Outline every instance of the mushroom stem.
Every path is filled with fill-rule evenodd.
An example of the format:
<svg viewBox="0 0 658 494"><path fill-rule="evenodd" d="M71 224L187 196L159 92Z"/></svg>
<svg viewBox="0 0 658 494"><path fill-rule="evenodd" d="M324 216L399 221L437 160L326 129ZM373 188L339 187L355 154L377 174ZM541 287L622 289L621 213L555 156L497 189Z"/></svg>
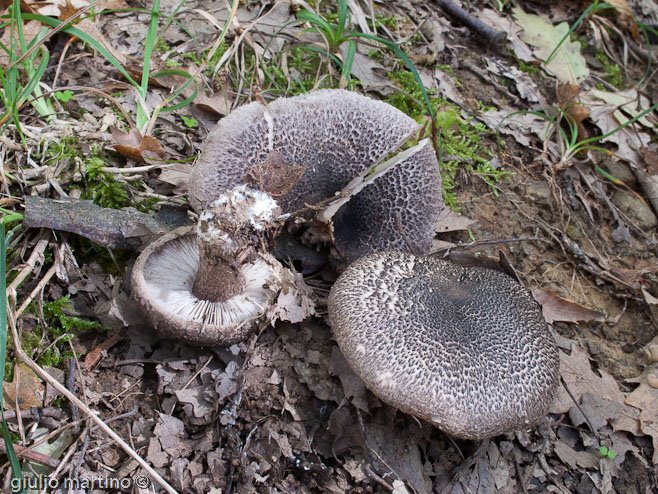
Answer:
<svg viewBox="0 0 658 494"><path fill-rule="evenodd" d="M224 302L233 296L241 292L245 283L244 277L240 273L239 267L225 261L221 257L212 255L209 250L200 245L200 264L198 272L192 288L192 293L201 300L205 300L213 302Z"/></svg>
<svg viewBox="0 0 658 494"><path fill-rule="evenodd" d="M199 266L191 293L199 299L214 302L224 302L243 291L247 282L241 272L241 267L255 260L259 239L266 235L267 231L275 225L275 219L280 213L276 202L266 193L241 186L224 193L201 214L197 226L197 242L199 249Z"/></svg>

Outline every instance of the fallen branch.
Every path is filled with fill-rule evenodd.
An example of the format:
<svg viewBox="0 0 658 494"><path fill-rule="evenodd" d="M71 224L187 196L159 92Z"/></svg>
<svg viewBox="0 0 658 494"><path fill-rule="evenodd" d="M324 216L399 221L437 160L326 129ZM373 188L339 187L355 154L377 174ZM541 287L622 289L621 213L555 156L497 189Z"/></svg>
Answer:
<svg viewBox="0 0 658 494"><path fill-rule="evenodd" d="M154 214L143 213L133 208L112 209L100 207L87 200L71 199L49 199L32 196L25 196L25 210L24 225L33 228L42 227L74 233L85 237L99 245L112 249L137 250L150 241L153 236L163 234L187 223L187 217L181 210L177 210L166 219L164 212L169 210L161 209L162 213Z"/></svg>
<svg viewBox="0 0 658 494"><path fill-rule="evenodd" d="M465 26L476 35L488 43L496 50L500 49L505 42L508 34L504 31L498 31L483 22L449 0L434 0L435 3L449 16L454 20Z"/></svg>

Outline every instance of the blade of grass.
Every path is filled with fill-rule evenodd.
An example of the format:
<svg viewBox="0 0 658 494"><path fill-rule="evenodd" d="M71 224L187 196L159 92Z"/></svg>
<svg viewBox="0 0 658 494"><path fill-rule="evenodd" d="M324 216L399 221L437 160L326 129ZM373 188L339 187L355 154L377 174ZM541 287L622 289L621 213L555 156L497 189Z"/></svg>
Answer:
<svg viewBox="0 0 658 494"><path fill-rule="evenodd" d="M357 46L355 41L352 40L348 42L348 48L344 59L341 76L341 85L343 84L349 89L353 89L351 74Z"/></svg>
<svg viewBox="0 0 658 494"><path fill-rule="evenodd" d="M185 83L171 93L167 99L167 101L171 101L182 93L190 84L194 84L194 89L193 93L182 101L176 104L163 107L159 112L166 112L173 111L188 105L194 100L198 93L198 87L193 75L185 71L177 69L168 69L152 74L152 78L156 78L169 75L180 76L186 78Z"/></svg>
<svg viewBox="0 0 658 494"><path fill-rule="evenodd" d="M95 2L84 7L77 11L63 22L49 17L41 16L54 22L41 22L55 28L46 35L40 42L44 43L61 30L70 25L88 11L96 6L104 0L96 0ZM9 70L14 65L19 64L26 60L38 47L36 45L21 55L21 57L9 64L5 70ZM22 13L22 18L29 20L39 14L34 14ZM5 18L8 16L1 16L0 18Z"/></svg>
<svg viewBox="0 0 658 494"><path fill-rule="evenodd" d="M18 458L14 450L11 438L4 416L4 408L2 405L4 402L4 380L6 360L7 326L7 304L6 281L6 260L7 246L11 236L5 236L5 224L23 217L15 212L0 219L0 313L0 406L2 421L3 440L11 468L11 472L12 478L22 479L22 472ZM20 490L24 493L24 488Z"/></svg>
<svg viewBox="0 0 658 494"><path fill-rule="evenodd" d="M44 24L54 27L57 31L61 31L78 38L82 41L90 46L97 51L117 69L134 87L139 88L140 86L130 75L119 61L97 40L83 31L57 19L37 14L23 14L23 18L29 20L36 20ZM53 32L52 30L42 41L43 42L51 36ZM21 58L25 58L24 54Z"/></svg>
<svg viewBox="0 0 658 494"><path fill-rule="evenodd" d="M146 101L149 80L151 59L157 36L158 24L160 13L160 0L155 0L151 9L151 17L147 33L144 44L144 52L141 84L138 90L140 98L137 110L136 124L139 131L143 133L149 121L150 116Z"/></svg>

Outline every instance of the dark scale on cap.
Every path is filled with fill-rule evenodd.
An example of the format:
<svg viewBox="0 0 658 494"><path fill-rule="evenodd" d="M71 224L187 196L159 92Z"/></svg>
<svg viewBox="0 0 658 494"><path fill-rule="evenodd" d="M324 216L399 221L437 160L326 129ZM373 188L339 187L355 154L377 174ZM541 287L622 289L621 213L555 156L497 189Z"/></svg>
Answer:
<svg viewBox="0 0 658 494"><path fill-rule="evenodd" d="M480 439L531 426L546 414L556 388L559 368L557 349L539 308L529 292L513 279L500 271L478 267L462 267L443 260L395 252L384 252L365 256L349 266L336 282L329 297L329 313L334 334L348 362L371 390L384 401L406 412L431 422L449 434L467 439Z"/></svg>

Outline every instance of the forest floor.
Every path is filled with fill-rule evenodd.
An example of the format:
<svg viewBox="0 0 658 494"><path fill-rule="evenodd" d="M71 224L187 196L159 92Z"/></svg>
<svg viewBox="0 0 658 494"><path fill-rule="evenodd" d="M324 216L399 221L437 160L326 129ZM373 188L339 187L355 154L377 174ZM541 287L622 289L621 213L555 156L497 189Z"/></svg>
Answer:
<svg viewBox="0 0 658 494"><path fill-rule="evenodd" d="M7 252L8 338L4 390L5 415L25 478L49 478L62 489L65 479L124 479L123 488L187 493L524 493L529 492L646 494L658 491L658 250L657 238L658 168L656 56L636 21L657 26L658 8L652 1L615 1L616 8L592 9L590 2L460 2L474 16L509 35L501 45L449 18L432 1L349 2L349 30L400 42L418 69L436 114L443 147L444 198L457 212L440 223L434 247L458 246L496 259L501 252L542 306L560 349L562 383L548 415L537 427L481 441L458 440L385 404L360 387L332 337L325 305L332 274L315 275L316 316L299 323L279 323L230 348L201 349L158 337L130 295L129 273L139 248L158 233L139 225L131 231L106 232L73 213L28 220L27 197L88 199L105 208L135 207L148 215L166 211L177 225L188 217L187 181L194 158L217 121L235 108L256 99L266 101L323 87L346 87L391 103L420 121L426 113L421 90L403 62L381 43L361 37L337 41L329 58L317 23L299 21L299 11L308 8L332 24L341 23L334 2L294 2L235 2L235 13L213 1L160 2L159 39L149 38L150 3L104 1L96 8L131 9L87 18L75 25L83 35L62 31L44 42L29 61L33 70L49 52L40 90L50 107L24 104L15 117L7 113L2 131L2 210L11 236ZM28 44L45 25L42 16L66 18L82 7L76 3L25 1L22 25ZM114 59L137 82L143 77L145 45L154 49L141 115L136 90L109 60ZM43 382L43 371L53 376L84 403L75 403ZM87 417L89 409L128 443L124 448ZM343 71L350 39L358 41L351 72ZM166 98L189 79L201 90L186 89L170 101ZM6 490L15 488L6 462L1 468ZM18 62L20 85L32 74ZM7 25L0 40L7 47L13 41ZM170 484L163 489L144 462ZM188 98L171 112L156 110ZM8 75L11 61L5 56L0 62ZM215 43L230 16L223 42ZM545 60L564 36L553 60Z"/></svg>

